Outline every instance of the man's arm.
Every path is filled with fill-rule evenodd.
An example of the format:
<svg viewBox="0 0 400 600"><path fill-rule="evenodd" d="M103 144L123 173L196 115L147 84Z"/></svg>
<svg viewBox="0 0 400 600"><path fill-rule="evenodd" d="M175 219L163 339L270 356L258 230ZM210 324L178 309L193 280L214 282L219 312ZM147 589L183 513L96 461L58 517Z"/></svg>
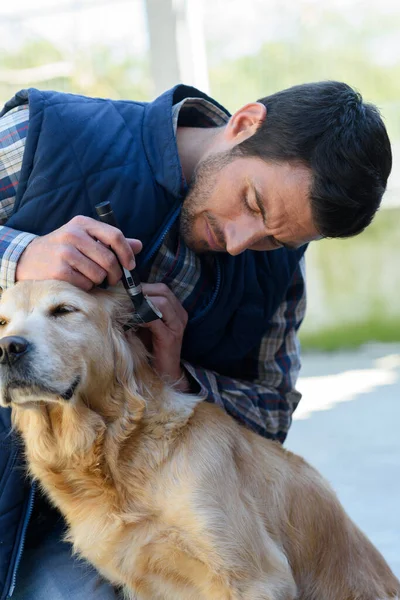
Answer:
<svg viewBox="0 0 400 600"><path fill-rule="evenodd" d="M283 442L290 426L292 414L301 398L301 394L295 388L300 366L300 351L297 332L304 317L306 304L305 281L305 261L303 257L295 273L285 298L271 320L267 331L262 339L258 355L251 358L258 362L258 378L252 381L241 380L223 376L209 370L183 363L186 369L198 383L206 399L219 405L235 418L243 423L258 434Z"/></svg>
<svg viewBox="0 0 400 600"><path fill-rule="evenodd" d="M22 253L35 236L31 234L10 229L4 225L14 210L14 206L20 174L29 121L29 110L27 105L23 105L10 110L0 118L0 287L4 289L14 284L17 264Z"/></svg>
<svg viewBox="0 0 400 600"><path fill-rule="evenodd" d="M0 288L5 289L13 285L16 280L16 271L19 258L30 243L36 236L32 234L15 230L5 226L0 226Z"/></svg>
<svg viewBox="0 0 400 600"><path fill-rule="evenodd" d="M140 251L141 245L140 241L126 239L119 230L85 216L78 216L57 230L41 237L7 227L7 220L13 214L22 165L26 137L29 125L29 110L27 104L12 109L0 118L0 285L3 289L9 287L21 279L58 279L67 281L87 290L99 283L107 276L109 283L114 284L120 279L121 271L116 258L127 268L134 268L134 253Z"/></svg>

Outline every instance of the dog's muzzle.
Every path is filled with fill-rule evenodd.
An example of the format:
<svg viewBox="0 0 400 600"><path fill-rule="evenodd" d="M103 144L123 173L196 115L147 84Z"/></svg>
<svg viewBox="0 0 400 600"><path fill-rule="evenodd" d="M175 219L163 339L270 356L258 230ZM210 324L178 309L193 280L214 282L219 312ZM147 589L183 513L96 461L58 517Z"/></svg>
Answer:
<svg viewBox="0 0 400 600"><path fill-rule="evenodd" d="M35 356L35 345L21 336L7 336L0 339L0 384L1 404L6 407L12 403L14 393L17 389L22 395L37 396L39 400L44 400L50 396L56 396L62 400L69 401L74 394L81 380L78 374L67 387L61 389L52 387L51 383L46 379L44 380L37 375L32 367ZM16 403L21 404L21 400Z"/></svg>

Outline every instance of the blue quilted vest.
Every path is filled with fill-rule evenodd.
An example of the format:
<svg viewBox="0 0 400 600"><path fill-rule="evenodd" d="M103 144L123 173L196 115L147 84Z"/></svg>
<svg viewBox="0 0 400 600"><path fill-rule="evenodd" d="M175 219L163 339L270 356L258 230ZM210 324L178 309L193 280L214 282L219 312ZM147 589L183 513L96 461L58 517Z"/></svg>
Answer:
<svg viewBox="0 0 400 600"><path fill-rule="evenodd" d="M144 276L166 233L179 216L182 199L182 174L171 117L173 105L187 97L199 97L214 101L194 88L179 85L149 103L95 99L69 94L31 90L22 92L6 105L6 110L29 99L30 120L19 187L13 214L7 223L11 228L43 235L61 226L78 213L96 218L95 205L103 200L110 199L124 235L142 240L144 248L137 261L140 275ZM206 303L200 301L188 308L189 320L181 353L186 360L234 377L258 375L247 372L246 357L252 352L257 352L261 338L270 318L282 300L304 249L296 251L282 249L271 252L245 252L235 257L225 254L216 256L214 287ZM33 499L23 475L15 466L21 460L16 441L9 436L9 411L0 410L0 587L3 591L0 600L4 600L13 586Z"/></svg>

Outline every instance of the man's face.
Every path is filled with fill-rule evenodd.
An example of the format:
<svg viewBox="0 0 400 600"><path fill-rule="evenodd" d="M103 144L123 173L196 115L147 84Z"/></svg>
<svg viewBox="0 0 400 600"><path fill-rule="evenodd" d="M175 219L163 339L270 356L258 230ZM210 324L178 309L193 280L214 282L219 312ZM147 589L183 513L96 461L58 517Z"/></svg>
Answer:
<svg viewBox="0 0 400 600"><path fill-rule="evenodd" d="M280 162L267 162L255 157L233 157L226 153L210 154L198 165L191 186L182 206L181 219L181 233L187 245L196 252L227 252L232 255L237 255L247 249L262 251L276 249L283 246L295 248L320 237L313 223L309 195L311 184L311 171L304 166Z"/></svg>

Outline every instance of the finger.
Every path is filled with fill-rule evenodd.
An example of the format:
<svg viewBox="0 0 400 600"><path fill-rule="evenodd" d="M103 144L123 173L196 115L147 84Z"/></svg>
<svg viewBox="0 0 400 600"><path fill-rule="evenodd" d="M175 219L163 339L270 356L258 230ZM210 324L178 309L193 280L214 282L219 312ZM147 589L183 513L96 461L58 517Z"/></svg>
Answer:
<svg viewBox="0 0 400 600"><path fill-rule="evenodd" d="M66 265L64 269L59 271L54 277L55 279L68 282L77 287L85 291L90 291L93 287L93 282L79 272L74 269L70 266Z"/></svg>
<svg viewBox="0 0 400 600"><path fill-rule="evenodd" d="M159 319L142 325L142 327L150 331L153 337L155 337L158 339L162 339L171 331L163 320Z"/></svg>
<svg viewBox="0 0 400 600"><path fill-rule="evenodd" d="M182 338L187 322L187 313L182 309L178 312L175 306L169 300L169 299L163 296L152 296L151 301L162 314L162 320L152 322L157 323L153 328L149 328L154 332L158 332L161 336L162 330L160 323L164 324L169 332L175 337Z"/></svg>
<svg viewBox="0 0 400 600"><path fill-rule="evenodd" d="M136 265L134 254L130 245L120 230L116 228L109 226L112 231L107 231L107 239L103 239L99 238L102 242L111 247L114 252L123 266L129 270L132 270Z"/></svg>
<svg viewBox="0 0 400 600"><path fill-rule="evenodd" d="M91 282L92 286L100 284L110 274L107 270L99 266L98 262L93 261L84 254L75 248L68 248L66 252L62 255L64 259L76 273L83 275L85 279L89 280ZM117 263L119 274L117 281L121 278L122 273ZM109 282L112 286L113 283Z"/></svg>
<svg viewBox="0 0 400 600"><path fill-rule="evenodd" d="M142 285L143 289L147 295L155 296L176 297L167 285L163 283L143 283Z"/></svg>
<svg viewBox="0 0 400 600"><path fill-rule="evenodd" d="M121 278L122 272L116 256L110 248L105 246L102 242L96 241L90 236L84 232L76 240L76 249L94 264L101 268L104 274L103 279L107 276L110 285L116 285ZM90 268L89 264L85 261L86 268ZM73 266L79 270L79 265L75 265Z"/></svg>
<svg viewBox="0 0 400 600"><path fill-rule="evenodd" d="M148 295L152 299L157 296L166 298L170 302L181 321L182 321L186 324L188 319L188 315L181 303L172 291L165 284L161 283L156 283L152 284L142 283L143 294Z"/></svg>
<svg viewBox="0 0 400 600"><path fill-rule="evenodd" d="M80 273L76 271L72 270L71 272L71 276L70 283L75 286L85 291L90 291L94 286L93 282L89 279L84 276Z"/></svg>
<svg viewBox="0 0 400 600"><path fill-rule="evenodd" d="M153 283L151 284L145 283L142 284L143 293L151 298L156 297L165 298L170 303L174 306L175 310L178 310L181 304L177 298L169 288L168 286L162 283Z"/></svg>
<svg viewBox="0 0 400 600"><path fill-rule="evenodd" d="M83 229L93 238L95 238L100 241L106 246L110 246L123 266L130 270L134 268L135 264L134 254L130 245L121 231L117 228L88 217L76 216L70 223Z"/></svg>
<svg viewBox="0 0 400 600"><path fill-rule="evenodd" d="M162 296L152 296L151 301L157 309L161 312L162 316L162 320L168 327L173 328L176 323L181 321L177 313L173 304L166 298Z"/></svg>

